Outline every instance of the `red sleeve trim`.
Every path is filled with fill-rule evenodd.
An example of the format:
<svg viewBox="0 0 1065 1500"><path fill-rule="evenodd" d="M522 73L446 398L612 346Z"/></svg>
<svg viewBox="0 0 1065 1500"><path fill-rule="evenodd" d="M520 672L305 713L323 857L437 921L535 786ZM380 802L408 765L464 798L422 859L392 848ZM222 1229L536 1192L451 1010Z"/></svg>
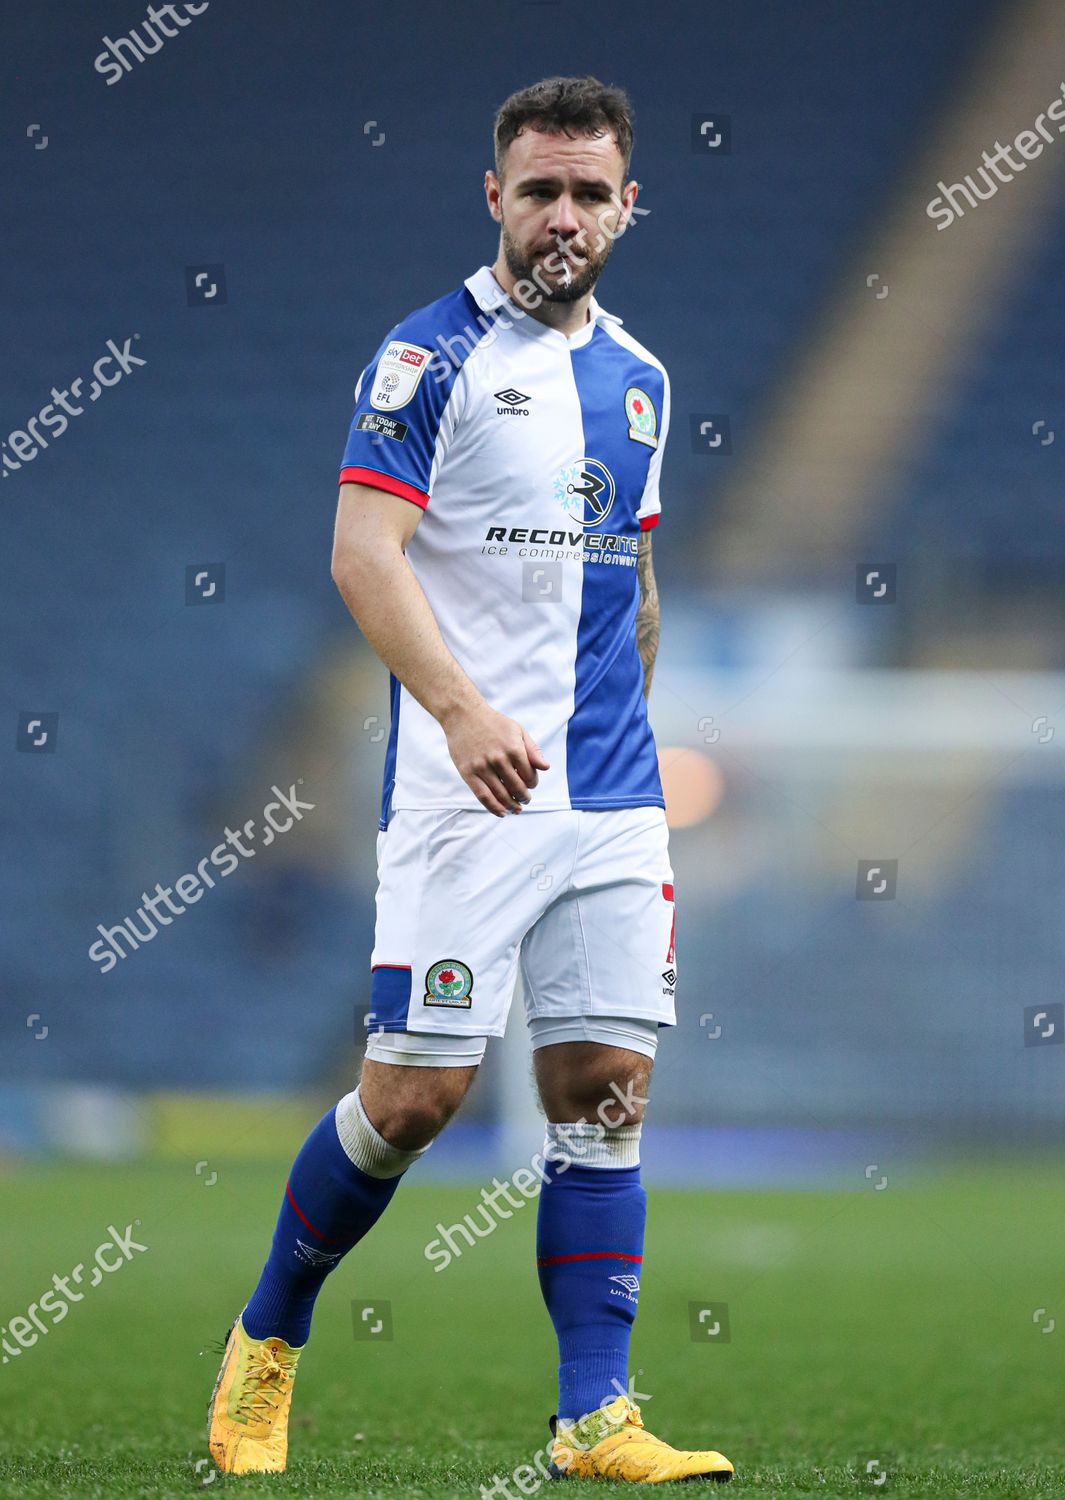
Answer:
<svg viewBox="0 0 1065 1500"><path fill-rule="evenodd" d="M660 513L653 513L639 518L641 532L653 528L658 522Z"/></svg>
<svg viewBox="0 0 1065 1500"><path fill-rule="evenodd" d="M355 466L349 466L340 470L339 483L354 482L382 489L414 503L424 510L429 502L428 494L413 486L390 475L371 469Z"/></svg>

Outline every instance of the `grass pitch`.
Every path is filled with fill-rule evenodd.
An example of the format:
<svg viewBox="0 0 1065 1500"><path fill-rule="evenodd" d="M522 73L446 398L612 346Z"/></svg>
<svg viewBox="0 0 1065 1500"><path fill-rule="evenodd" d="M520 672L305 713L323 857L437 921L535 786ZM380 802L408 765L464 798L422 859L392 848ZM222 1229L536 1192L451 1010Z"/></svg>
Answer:
<svg viewBox="0 0 1065 1500"><path fill-rule="evenodd" d="M273 1168L216 1162L217 1182L173 1166L19 1168L4 1177L0 1324L6 1325L117 1228L133 1223L146 1248L101 1282L34 1346L0 1367L0 1493L28 1500L56 1496L187 1496L203 1485L217 1495L477 1497L496 1474L507 1479L545 1446L554 1396L555 1347L532 1264L535 1204L528 1205L439 1274L423 1256L426 1241L476 1207L478 1189L405 1182L382 1223L326 1283L295 1392L288 1473L260 1478L211 1477L204 1440L206 1404L219 1361L215 1346L252 1286L266 1252L287 1162ZM652 1192L643 1288L634 1341L633 1374L648 1428L679 1446L717 1446L737 1464L737 1479L718 1496L1021 1496L1060 1500L1065 1490L1065 1179L1057 1161L981 1164L851 1192ZM725 1303L730 1341L699 1337L697 1310ZM365 1303L390 1305L390 1340L357 1315ZM574 1497L638 1487L567 1481Z"/></svg>

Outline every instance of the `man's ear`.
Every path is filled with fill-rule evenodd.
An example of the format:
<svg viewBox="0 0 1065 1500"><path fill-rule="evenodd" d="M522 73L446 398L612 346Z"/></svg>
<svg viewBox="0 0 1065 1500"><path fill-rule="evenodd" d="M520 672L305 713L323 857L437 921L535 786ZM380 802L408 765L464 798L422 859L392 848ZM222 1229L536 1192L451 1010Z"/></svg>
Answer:
<svg viewBox="0 0 1065 1500"><path fill-rule="evenodd" d="M494 170L487 169L484 184L489 213L498 224L502 222L501 202L502 198L502 187Z"/></svg>
<svg viewBox="0 0 1065 1500"><path fill-rule="evenodd" d="M638 194L639 185L636 179L632 179L623 186L621 197L622 211L619 217L619 233L622 227L627 228L631 220L632 211Z"/></svg>

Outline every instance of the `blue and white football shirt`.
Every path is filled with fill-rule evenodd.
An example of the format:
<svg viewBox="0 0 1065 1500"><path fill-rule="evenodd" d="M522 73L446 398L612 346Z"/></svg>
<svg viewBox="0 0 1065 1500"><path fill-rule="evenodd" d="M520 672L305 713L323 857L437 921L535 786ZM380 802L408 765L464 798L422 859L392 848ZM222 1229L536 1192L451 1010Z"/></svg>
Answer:
<svg viewBox="0 0 1065 1500"><path fill-rule="evenodd" d="M521 311L485 265L455 291L407 316L393 328L361 376L339 479L384 488L426 511L405 551L451 652L492 708L518 721L539 744L552 768L542 772L526 811L664 806L655 745L647 717L636 637L638 535L660 516L659 477L669 418L669 381L664 367L592 298L589 322L570 338ZM393 675L380 827L386 827L394 809L482 808L452 763L440 725Z"/></svg>

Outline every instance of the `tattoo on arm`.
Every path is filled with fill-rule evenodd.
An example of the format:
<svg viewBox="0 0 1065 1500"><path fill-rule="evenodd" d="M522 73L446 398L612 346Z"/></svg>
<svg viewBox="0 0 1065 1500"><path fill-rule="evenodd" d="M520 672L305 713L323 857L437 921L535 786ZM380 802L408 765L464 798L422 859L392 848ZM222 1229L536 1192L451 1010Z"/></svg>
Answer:
<svg viewBox="0 0 1065 1500"><path fill-rule="evenodd" d="M636 634L638 650L644 669L644 694L646 699L649 694L654 664L659 642L660 626L659 598L653 570L652 557L651 532L649 529L640 533L638 545L637 571L640 597L636 618Z"/></svg>

